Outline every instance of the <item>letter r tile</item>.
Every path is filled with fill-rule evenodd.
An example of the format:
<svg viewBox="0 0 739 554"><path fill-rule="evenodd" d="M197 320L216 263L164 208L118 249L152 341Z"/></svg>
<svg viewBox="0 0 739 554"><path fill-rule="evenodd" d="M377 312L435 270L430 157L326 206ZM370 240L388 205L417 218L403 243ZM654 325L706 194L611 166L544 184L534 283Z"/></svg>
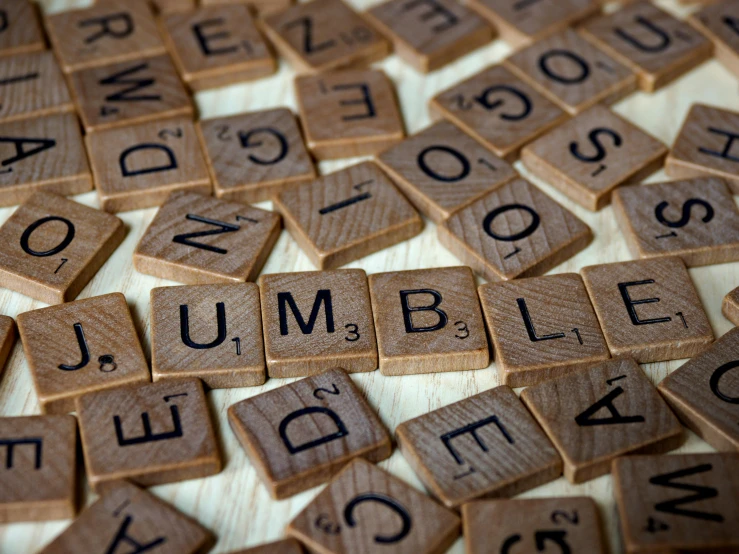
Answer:
<svg viewBox="0 0 739 554"><path fill-rule="evenodd" d="M340 369L333 369L247 399L231 406L227 412L231 427L257 471L259 477L274 499L283 499L326 482L357 456L375 463L385 459L393 452L390 435L347 373Z"/></svg>

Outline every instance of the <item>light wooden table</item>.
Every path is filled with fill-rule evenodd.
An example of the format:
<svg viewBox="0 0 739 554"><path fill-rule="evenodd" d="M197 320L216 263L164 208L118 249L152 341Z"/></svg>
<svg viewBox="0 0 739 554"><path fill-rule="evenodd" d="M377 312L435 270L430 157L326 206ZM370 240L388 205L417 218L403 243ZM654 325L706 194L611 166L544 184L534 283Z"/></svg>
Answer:
<svg viewBox="0 0 739 554"><path fill-rule="evenodd" d="M271 380L263 387L213 391L208 394L225 460L224 472L206 479L155 487L153 492L214 531L219 539L213 553L226 552L282 537L287 523L318 493L315 489L281 502L271 500L228 426L226 416L228 405L286 383L281 380ZM406 420L496 386L497 376L493 366L485 370L402 377L384 377L377 372L353 376L390 430ZM671 145L691 104L698 101L739 110L738 82L717 61L711 60L655 94L636 93L615 106L616 111ZM488 66L501 60L511 51L508 45L499 40L428 76L418 74L394 55L379 63L396 85L409 134L429 124L427 101L436 93ZM147 353L150 349L149 292L153 287L176 284L136 273L131 264L133 250L157 210L149 209L119 214L128 226L128 237L80 295L80 299L120 290L128 299ZM293 71L283 62L277 75L253 83L200 93L196 99L203 118L281 106L296 108L291 82ZM592 227L596 240L585 250L551 272L575 272L587 265L631 259L610 207L595 214L579 207L547 184L531 178L550 195L569 208ZM435 226L427 221L425 232L413 239L349 265L372 272L458 265L459 261L438 243ZM690 271L717 336L723 335L732 325L720 313L721 298L739 283L739 263L696 268ZM21 346L17 344L0 383L0 416L39 414L39 408ZM609 475L573 487L562 478L526 493L524 497L587 495L598 500L613 552L620 552L616 512ZM68 521L34 524L0 525L0 553L16 554L36 551L69 525ZM314 269L293 240L284 231L265 266L264 273L288 272ZM19 313L43 307L42 303L5 290L0 291L0 313L15 317ZM398 451L380 466L417 487L422 486ZM683 361L644 365L655 384ZM88 5L90 0L41 0L46 9L57 11L67 7ZM681 452L709 451L713 450L691 433ZM350 165L357 159L320 164L323 174ZM676 14L685 15L691 9L679 6L675 0L657 2ZM94 192L75 198L86 205L98 206ZM349 0L358 8L367 8L378 0ZM464 551L461 539L448 552L458 554ZM12 208L0 210L0 223L12 213ZM665 180L664 172L650 177L649 182ZM520 162L515 167L529 177ZM86 494L88 504L94 495Z"/></svg>

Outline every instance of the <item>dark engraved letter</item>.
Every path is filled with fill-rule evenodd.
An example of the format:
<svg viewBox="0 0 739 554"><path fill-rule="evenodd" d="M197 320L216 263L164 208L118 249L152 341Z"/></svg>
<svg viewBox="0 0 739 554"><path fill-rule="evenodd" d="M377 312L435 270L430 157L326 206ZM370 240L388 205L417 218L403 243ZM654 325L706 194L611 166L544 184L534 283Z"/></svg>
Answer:
<svg viewBox="0 0 739 554"><path fill-rule="evenodd" d="M470 434L483 452L488 452L489 448L478 435L478 430L491 424L495 424L503 435L509 444L514 444L514 440L510 435L507 430L500 422L498 416L491 416L482 420L467 425L463 427L444 434L440 437L441 441L453 457L458 465L464 464L464 460L458 452L454 448L451 443L453 439L466 434Z"/></svg>
<svg viewBox="0 0 739 554"><path fill-rule="evenodd" d="M330 39L320 43L313 43L313 21L311 17L305 16L285 24L283 29L288 30L297 26L302 26L304 31L304 38L303 49L304 53L309 54L315 53L325 49L333 47L336 44L334 39Z"/></svg>
<svg viewBox="0 0 739 554"><path fill-rule="evenodd" d="M590 69L588 63L580 56L568 50L558 49L553 49L543 54L539 60L539 65L540 69L546 76L555 81L565 85L578 84L586 80L590 74ZM560 74L555 74L550 67L550 61L554 58L562 58L571 60L574 64L577 70L576 74L571 76Z"/></svg>
<svg viewBox="0 0 739 554"><path fill-rule="evenodd" d="M651 284L655 282L652 278L647 280L621 283L617 284L631 321L633 325L644 325L670 322L672 317L666 317L640 320L636 311L635 306L643 304L657 303L661 300L658 298L651 298L636 300L632 300L628 288L630 287Z"/></svg>
<svg viewBox="0 0 739 554"><path fill-rule="evenodd" d="M469 161L466 156L457 150L448 146L434 145L426 148L419 153L417 159L418 166L424 173L433 179L444 182L456 182L465 178L469 175L471 166ZM448 154L458 162L460 167L457 175L443 175L437 172L430 167L426 160L427 155L433 152L439 152Z"/></svg>
<svg viewBox="0 0 739 554"><path fill-rule="evenodd" d="M489 95L495 92L506 92L512 95L520 101L522 106L520 113L515 114L507 113L501 113L500 118L507 121L517 121L522 120L528 117L532 110L532 103L528 95L516 88L508 85L496 85L487 88L478 96L474 99L486 109L492 111L503 105L505 101L501 99L491 102Z"/></svg>
<svg viewBox="0 0 739 554"><path fill-rule="evenodd" d="M152 431L148 412L142 412L141 417L144 433L141 437L125 438L123 434L122 426L120 417L117 415L113 418L117 439L119 446L126 446L172 439L182 437L183 435L178 409L176 405L170 405L170 411L173 423L173 429L172 431L155 434Z"/></svg>
<svg viewBox="0 0 739 554"><path fill-rule="evenodd" d="M694 494L680 498L662 502L655 505L655 510L675 515L689 517L706 521L723 522L724 518L721 514L717 514L680 508L681 505L716 498L719 493L715 488L699 485L678 483L676 480L696 474L708 472L713 469L711 464L703 464L697 466L653 477L649 480L650 484L681 490L693 492Z"/></svg>
<svg viewBox="0 0 739 554"><path fill-rule="evenodd" d="M731 155L730 152L734 142L734 140L739 138L739 134L729 131L719 129L712 127L708 127L708 131L717 134L725 136L728 139L722 152L719 152L701 147L698 148L699 152L710 155L726 159L735 162L739 162L739 157Z"/></svg>
<svg viewBox="0 0 739 554"><path fill-rule="evenodd" d="M6 461L5 468L9 469L13 468L14 457L13 459L15 445L33 445L35 448L34 469L39 470L42 465L42 450L43 440L39 437L34 437L32 438L6 439L0 439L0 447L4 446L7 448L6 455Z"/></svg>
<svg viewBox="0 0 739 554"><path fill-rule="evenodd" d="M412 520L409 512L405 507L392 497L378 493L364 493L356 496L346 504L344 511L344 519L349 527L355 527L356 523L353 512L358 505L367 502L376 502L384 505L391 509L401 518L402 524L401 528L396 534L388 536L378 535L374 536L374 542L380 544L392 544L400 542L410 533L412 526Z"/></svg>
<svg viewBox="0 0 739 554"><path fill-rule="evenodd" d="M444 21L437 24L431 28L435 33L440 33L452 28L458 24L459 20L457 16L443 5L437 0L411 0L403 5L404 11L409 11L423 4L429 6L431 10L423 13L419 18L423 23L438 17L443 17Z"/></svg>
<svg viewBox="0 0 739 554"><path fill-rule="evenodd" d="M701 220L705 223L710 222L714 216L714 211L711 205L706 201L699 199L691 198L683 203L682 211L682 215L680 219L676 221L669 220L664 217L664 211L670 205L666 200L657 205L655 209L655 216L659 223L670 228L679 228L687 225L691 218L691 214L693 206L700 206L704 208L706 213Z"/></svg>
<svg viewBox="0 0 739 554"><path fill-rule="evenodd" d="M71 365L62 364L58 366L59 369L65 371L75 371L84 368L89 363L90 357L89 350L81 323L75 323L73 327L81 354L81 361L77 364L73 366Z"/></svg>
<svg viewBox="0 0 739 554"><path fill-rule="evenodd" d="M212 48L209 42L221 39L226 39L232 36L228 31L223 31L207 34L203 31L206 27L221 26L225 24L224 18L213 18L196 23L192 25L192 30L198 42L200 49L204 56L216 55L232 53L238 51L239 47L233 44L229 46L225 46L220 48Z"/></svg>
<svg viewBox="0 0 739 554"><path fill-rule="evenodd" d="M50 139L45 139L4 137L0 137L0 143L12 143L15 148L15 156L2 160L1 166L7 166L47 150L56 146L56 140ZM24 144L33 144L35 146L26 150Z"/></svg>
<svg viewBox="0 0 739 554"><path fill-rule="evenodd" d="M20 242L21 247L27 254L38 257L45 257L52 256L61 252L69 246L75 236L75 228L73 223L67 219L55 216L47 216L36 221L27 227L24 231L21 237ZM29 245L30 237L37 228L50 221L58 221L64 223L68 229L65 236L57 246L46 251L37 251L32 249Z"/></svg>
<svg viewBox="0 0 739 554"><path fill-rule="evenodd" d="M77 24L81 28L100 26L99 30L84 39L85 44L90 44L105 36L109 36L115 39L121 39L130 36L134 29L134 23L129 13L121 12L83 20Z"/></svg>
<svg viewBox="0 0 739 554"><path fill-rule="evenodd" d="M618 386L577 416L575 418L577 425L583 427L605 425L640 423L645 421L644 416L622 416L613 403L619 396L625 392L620 386ZM606 418L593 418L603 407L610 413L610 417Z"/></svg>
<svg viewBox="0 0 739 554"><path fill-rule="evenodd" d="M119 160L122 177L130 177L177 169L178 165L174 152L168 146L154 143L144 143L127 148L121 154ZM133 170L129 168L127 162L130 155L141 150L159 150L165 153L167 157L167 162L163 164L155 166Z"/></svg>
<svg viewBox="0 0 739 554"><path fill-rule="evenodd" d="M711 390L719 399L732 404L739 404L739 396L732 397L722 392L719 387L720 381L723 376L730 371L739 367L739 360L724 364L715 370L710 379L710 386Z"/></svg>
<svg viewBox="0 0 739 554"><path fill-rule="evenodd" d="M588 138L597 151L592 155L586 155L580 152L579 144L575 141L571 142L569 146L570 152L573 156L581 161L591 163L602 161L606 157L607 152L598 136L602 134L611 137L616 148L622 146L622 138L619 134L612 130L607 128L597 128L590 131Z"/></svg>
<svg viewBox="0 0 739 554"><path fill-rule="evenodd" d="M406 333L414 333L435 331L444 328L448 322L448 317L446 313L438 307L442 301L442 295L437 291L430 289L417 289L415 290L406 290L400 291L401 304L404 320ZM423 327L415 327L412 321L412 312L421 312L423 311L433 311L438 315L439 321L434 325ZM432 296L433 300L432 304L426 306L410 307L409 296L418 294L427 294Z"/></svg>
<svg viewBox="0 0 739 554"><path fill-rule="evenodd" d="M268 159L257 157L251 154L248 155L248 159L252 162L258 165L273 165L283 160L286 156L289 149L289 145L285 136L279 131L274 128L258 128L245 132L239 132L238 135L242 148L246 149L251 148L256 148L262 146L263 141L259 140L252 143L250 141L252 137L260 133L270 134L276 138L279 143L280 147L279 153L272 158Z"/></svg>
<svg viewBox="0 0 739 554"><path fill-rule="evenodd" d="M148 77L144 78L127 78L137 73L149 69L149 62L144 62L127 68L119 72L100 80L100 85L109 86L119 86L123 85L127 87L105 97L105 101L112 102L137 101L159 101L162 99L160 94L147 94L135 95L138 91L150 87L156 83L156 79Z"/></svg>
<svg viewBox="0 0 739 554"><path fill-rule="evenodd" d="M370 89L367 84L362 83L358 84L351 84L335 85L332 90L342 90L359 89L362 94L361 98L357 98L350 100L342 100L338 103L342 106L363 105L367 109L363 112L360 112L349 115L343 115L341 120L347 121L367 119L376 117L376 111Z"/></svg>
<svg viewBox="0 0 739 554"><path fill-rule="evenodd" d="M173 242L193 247L220 254L225 254L229 251L225 249L207 244L192 241L191 239L208 236L219 235L225 233L235 232L240 230L240 226L191 214L187 214L185 219L199 222L218 227L218 229L215 229L177 235L173 238Z"/></svg>
<svg viewBox="0 0 739 554"><path fill-rule="evenodd" d="M335 329L332 305L331 291L327 289L321 289L317 293L307 325L302 315L296 304L295 300L290 292L282 292L278 293L278 310L280 321L280 331L283 336L289 334L287 316L287 307L289 306L291 311L303 334L312 334L322 303L325 307L326 323L326 328L328 333L333 333Z"/></svg>
<svg viewBox="0 0 739 554"><path fill-rule="evenodd" d="M530 341L534 342L557 339L565 338L565 333L559 333L541 336L542 337L537 336L527 305L524 298L518 298L517 303L529 337Z"/></svg>
<svg viewBox="0 0 739 554"><path fill-rule="evenodd" d="M535 232L540 224L540 216L534 209L522 204L509 204L497 207L487 214L483 222L483 228L488 235L496 240L507 242L514 242L526 238ZM500 235L494 232L492 228L495 219L500 215L513 210L521 210L530 214L532 219L531 223L524 229L521 232L510 235Z"/></svg>
<svg viewBox="0 0 739 554"><path fill-rule="evenodd" d="M226 338L227 332L225 306L224 302L218 302L216 305L217 329L217 336L212 342L204 344L195 342L190 338L188 305L180 305L180 322L181 338L184 344L193 349L208 349L216 347L223 343Z"/></svg>
<svg viewBox="0 0 739 554"><path fill-rule="evenodd" d="M154 549L166 542L166 538L159 537L145 545L127 535L127 531L133 520L132 516L127 515L121 523L118 531L106 551L106 554L118 554L119 545L125 543L136 550L129 551L129 554L141 554Z"/></svg>
<svg viewBox="0 0 739 554"><path fill-rule="evenodd" d="M8 18L6 10L0 9L0 32L3 32L7 30L8 26Z"/></svg>
<svg viewBox="0 0 739 554"><path fill-rule="evenodd" d="M322 407L307 407L295 411L289 414L283 419L279 425L279 434L289 453L295 454L347 436L349 433L345 425L339 416L333 410ZM293 444L287 435L287 429L289 424L293 421L299 418L311 414L324 414L330 418L336 426L337 430L336 432L296 445Z"/></svg>
<svg viewBox="0 0 739 554"><path fill-rule="evenodd" d="M671 43L671 39L668 33L649 20L640 15L635 17L634 22L653 34L656 38L655 44L645 44L643 41L619 27L614 29L614 33L623 40L627 42L639 51L650 53L658 53L667 49Z"/></svg>

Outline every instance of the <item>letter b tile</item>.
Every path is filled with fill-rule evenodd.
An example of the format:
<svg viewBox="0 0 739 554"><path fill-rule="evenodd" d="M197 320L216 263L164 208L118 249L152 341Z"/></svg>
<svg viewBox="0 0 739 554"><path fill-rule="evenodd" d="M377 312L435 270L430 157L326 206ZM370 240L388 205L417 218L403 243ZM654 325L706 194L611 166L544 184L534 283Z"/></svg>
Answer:
<svg viewBox="0 0 739 554"><path fill-rule="evenodd" d="M342 369L333 369L242 401L231 406L228 411L229 423L256 469L260 478L274 498L283 499L326 482L354 458L361 457L376 463L385 459L392 453L392 443L388 432L348 375Z"/></svg>

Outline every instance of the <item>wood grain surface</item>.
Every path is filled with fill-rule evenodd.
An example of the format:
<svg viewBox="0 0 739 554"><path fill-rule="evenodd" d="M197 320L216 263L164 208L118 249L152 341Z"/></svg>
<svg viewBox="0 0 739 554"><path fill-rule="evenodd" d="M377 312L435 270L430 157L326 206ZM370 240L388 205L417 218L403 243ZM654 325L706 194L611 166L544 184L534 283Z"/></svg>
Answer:
<svg viewBox="0 0 739 554"><path fill-rule="evenodd" d="M0 0L0 11L4 22L4 29L0 37L0 56L12 55L43 50L46 46L45 40L38 16L37 5L30 0Z"/></svg>
<svg viewBox="0 0 739 554"><path fill-rule="evenodd" d="M722 312L724 316L736 325L739 325L739 286L728 293L724 298L722 304Z"/></svg>
<svg viewBox="0 0 739 554"><path fill-rule="evenodd" d="M226 409L236 402L286 384L287 380L271 379L262 387L217 390L207 393L224 454L225 471L211 478L153 487L150 491L213 530L219 541L211 553L222 554L284 537L286 524L316 496L317 488L279 502L273 502L227 424ZM692 103L697 101L739 111L738 79L717 60L710 60L654 94L637 93L612 106L615 111L670 146L674 140ZM390 378L375 372L352 375L352 380L359 386L388 428L393 430L399 423L497 386L498 378L494 363L488 369ZM500 61L513 50L506 42L498 40L429 75L422 76L395 55L378 64L395 83L407 130L415 134L430 123L427 102L438 93ZM130 231L123 243L79 296L84 298L114 291L124 291L146 352L150 351L150 289L176 283L136 272L130 260L136 245L157 211L153 208L120 214ZM291 83L295 72L282 60L277 74L266 79L197 94L196 100L201 118L213 118L284 106L298 110ZM593 228L594 240L588 248L554 268L551 273L577 272L584 266L632 259L610 206L595 214L581 207L542 180L530 175L519 162L514 167ZM369 274L391 271L459 265L461 261L439 244L434 223L427 223L425 230L414 238L351 263L348 267L365 269ZM721 336L734 326L720 314L722 298L739 284L739 262L689 269L716 336ZM571 485L563 477L521 495L525 497L591 496L597 501L611 551L618 552L617 518L611 477L604 476L581 485ZM22 348L16 344L0 384L0 414L7 416L41 413ZM64 522L0 526L0 552L11 554L36 552L72 523ZM262 272L267 273L315 270L314 265L288 233L282 233ZM0 312L12 316L45 305L8 289L0 291ZM398 450L380 466L414 486L423 486ZM685 360L644 364L645 373L656 384ZM52 11L91 5L89 0L42 0L42 6ZM680 452L712 452L712 448L690 431ZM673 0L656 0L659 5L682 18L695 9L695 4L681 6ZM357 159L320 163L322 174L356 164ZM378 0L350 0L355 9L362 10L378 4ZM98 206L95 192L74 197L85 205ZM465 552L461 538L448 552L454 554ZM668 179L661 170L648 179L650 183ZM14 208L1 208L0 221L8 219ZM520 108L511 101L500 113L514 112ZM83 493L82 504L93 502L97 496ZM547 0L558 9L562 0ZM268 201L258 206L271 209Z"/></svg>
<svg viewBox="0 0 739 554"><path fill-rule="evenodd" d="M739 0L720 0L701 9L689 17L689 21L701 32L713 41L715 50L714 55L724 66L735 74L739 75L739 34L731 24L739 14Z"/></svg>

